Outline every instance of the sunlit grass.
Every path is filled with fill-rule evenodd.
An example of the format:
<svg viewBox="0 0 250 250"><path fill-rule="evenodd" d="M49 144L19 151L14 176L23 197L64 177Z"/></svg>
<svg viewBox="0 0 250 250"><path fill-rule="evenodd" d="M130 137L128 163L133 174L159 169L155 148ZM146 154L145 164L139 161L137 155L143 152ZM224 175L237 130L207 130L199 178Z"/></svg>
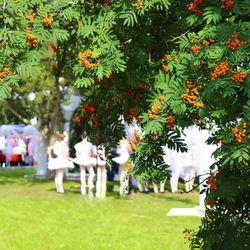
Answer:
<svg viewBox="0 0 250 250"><path fill-rule="evenodd" d="M77 249L105 249L109 250L126 249L145 249L152 250L156 249L173 250L188 249L188 244L184 244L185 240L182 233L185 228L197 228L200 222L200 218L192 217L167 217L166 213L173 207L195 207L198 202L198 192L184 195L167 193L163 194L137 194L127 197L119 197L116 193L112 192L113 184L109 183L108 197L102 200L85 198L80 195L78 182L64 181L66 195L57 194L54 190L54 182L28 179L22 176L34 173L34 170L20 169L16 170L8 169L0 169L0 250L17 249L33 250Z"/></svg>

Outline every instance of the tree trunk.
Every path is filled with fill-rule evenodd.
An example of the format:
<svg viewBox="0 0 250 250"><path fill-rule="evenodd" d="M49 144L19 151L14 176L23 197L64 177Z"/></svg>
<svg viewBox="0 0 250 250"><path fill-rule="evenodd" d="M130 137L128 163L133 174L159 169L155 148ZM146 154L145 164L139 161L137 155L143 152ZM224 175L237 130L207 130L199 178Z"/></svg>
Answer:
<svg viewBox="0 0 250 250"><path fill-rule="evenodd" d="M63 126L63 116L61 108L61 94L59 88L58 78L56 76L55 78L55 86L53 90L52 91L53 99L51 103L50 102L51 107L50 107L53 112L45 114L43 121L43 129L44 133L43 134L45 142L46 148L47 148L55 143L56 139L56 133L58 132L62 132ZM50 179L54 178L55 172L56 171L47 170L46 179Z"/></svg>

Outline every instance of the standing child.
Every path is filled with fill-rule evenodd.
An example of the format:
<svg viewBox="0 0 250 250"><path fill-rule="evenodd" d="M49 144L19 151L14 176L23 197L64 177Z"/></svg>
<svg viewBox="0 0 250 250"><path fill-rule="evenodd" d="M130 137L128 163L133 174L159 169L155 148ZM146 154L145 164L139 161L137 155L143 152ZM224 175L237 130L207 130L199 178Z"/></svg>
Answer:
<svg viewBox="0 0 250 250"><path fill-rule="evenodd" d="M97 170L96 189L96 197L102 198L106 197L106 185L107 177L106 160L105 153L104 149L102 145L100 145L96 148L98 148L95 153Z"/></svg>
<svg viewBox="0 0 250 250"><path fill-rule="evenodd" d="M120 182L120 189L119 191L120 195L128 194L128 187L129 181L126 175L127 173L126 165L129 158L129 153L131 150L131 148L128 140L124 138L125 139L120 140L120 148L118 149L118 153L121 154L117 157L113 158L113 162L114 161L119 164Z"/></svg>
<svg viewBox="0 0 250 250"><path fill-rule="evenodd" d="M63 182L63 177L65 168L74 168L74 164L73 163L70 159L68 155L69 154L69 150L64 140L64 136L63 134L58 132L57 135L57 139L54 145L49 147L48 150L48 155L49 159L48 163L48 167L50 170L54 170L56 171L55 178L56 191L59 193L64 193ZM52 158L52 149L55 156L56 157Z"/></svg>
<svg viewBox="0 0 250 250"><path fill-rule="evenodd" d="M93 196L94 182L93 184L95 174L94 171L93 165L94 163L94 159L90 156L92 156L92 146L93 146L89 141L88 143L87 133L85 132L81 135L82 141L78 143L74 146L76 153L76 158L74 158L74 162L78 164L80 167L80 171L81 189L81 193L82 195L86 195L86 169L89 173L88 178L88 194L89 196Z"/></svg>

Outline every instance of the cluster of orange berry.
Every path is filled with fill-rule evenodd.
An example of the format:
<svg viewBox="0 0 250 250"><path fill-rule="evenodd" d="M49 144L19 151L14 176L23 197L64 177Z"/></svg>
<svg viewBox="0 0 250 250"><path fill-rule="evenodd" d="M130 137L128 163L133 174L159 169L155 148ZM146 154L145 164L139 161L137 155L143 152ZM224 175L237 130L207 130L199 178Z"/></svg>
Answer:
<svg viewBox="0 0 250 250"><path fill-rule="evenodd" d="M171 129L172 127L173 129L175 125L174 118L174 117L170 115L166 117L166 121L168 122L168 126L167 127Z"/></svg>
<svg viewBox="0 0 250 250"><path fill-rule="evenodd" d="M227 10L231 9L234 5L234 2L231 0L219 0L224 4L220 6L222 7L220 8Z"/></svg>
<svg viewBox="0 0 250 250"><path fill-rule="evenodd" d="M155 120L156 118L156 114L160 109L161 107L159 102L157 101L155 101L152 106L150 110L149 112L148 110L148 115L149 119L151 119Z"/></svg>
<svg viewBox="0 0 250 250"><path fill-rule="evenodd" d="M237 50L240 46L241 44L240 39L239 41L238 36L236 32L235 31L232 35L232 39L231 37L226 43L226 46L233 51Z"/></svg>
<svg viewBox="0 0 250 250"><path fill-rule="evenodd" d="M220 76L226 75L229 70L230 67L228 62L224 61L224 62L219 63L221 64L215 64L215 68L214 71L211 76L211 79L214 80L217 78L222 77Z"/></svg>
<svg viewBox="0 0 250 250"><path fill-rule="evenodd" d="M36 15L32 10L28 10L28 15L26 16L27 20L28 18L30 23L34 23L35 21L35 17Z"/></svg>
<svg viewBox="0 0 250 250"><path fill-rule="evenodd" d="M171 73L168 69L167 71L167 66L166 61L171 59L173 57L169 54L165 54L162 60L162 72L165 74L171 74Z"/></svg>
<svg viewBox="0 0 250 250"><path fill-rule="evenodd" d="M138 115L137 114L137 109L135 108L131 108L128 110L129 114L130 114L134 116Z"/></svg>
<svg viewBox="0 0 250 250"><path fill-rule="evenodd" d="M132 3L132 7L136 8L132 11L134 12L135 11L141 10L139 9L143 8L144 4L143 6L142 0L136 0L136 1L133 5Z"/></svg>
<svg viewBox="0 0 250 250"><path fill-rule="evenodd" d="M164 102L165 99L164 96L159 96L159 98L158 98L161 103Z"/></svg>
<svg viewBox="0 0 250 250"><path fill-rule="evenodd" d="M208 205L212 208L214 205L214 200L210 199L207 200L207 205Z"/></svg>
<svg viewBox="0 0 250 250"><path fill-rule="evenodd" d="M4 78L10 73L11 69L9 68L4 68L0 73L0 80Z"/></svg>
<svg viewBox="0 0 250 250"><path fill-rule="evenodd" d="M99 115L98 114L93 116L92 116L91 120L94 122L97 127L102 125L102 124L99 120Z"/></svg>
<svg viewBox="0 0 250 250"><path fill-rule="evenodd" d="M231 132L232 132L235 137L235 139L238 143L242 142L242 140L246 139L247 125L246 121L245 123L244 121L242 124L236 127L232 128Z"/></svg>
<svg viewBox="0 0 250 250"><path fill-rule="evenodd" d="M132 165L130 160L128 160L126 164L126 167L125 167L127 171L131 171L132 169Z"/></svg>
<svg viewBox="0 0 250 250"><path fill-rule="evenodd" d="M59 50L59 48L53 43L51 43L50 46L54 53L57 53Z"/></svg>
<svg viewBox="0 0 250 250"><path fill-rule="evenodd" d="M212 177L209 177L207 181L208 185L210 185L210 189L213 190L217 190L217 186L215 182L216 182L216 180L214 176L210 176Z"/></svg>
<svg viewBox="0 0 250 250"><path fill-rule="evenodd" d="M202 47L202 45L197 43L196 40L196 38L199 38L197 37L193 38L191 41L191 43L195 44L191 47L191 49L193 54L196 55L199 53ZM210 41L204 40L203 39L202 44L205 46L207 46L215 42L213 39L208 40Z"/></svg>
<svg viewBox="0 0 250 250"><path fill-rule="evenodd" d="M196 55L199 53L202 47L201 45L197 43L195 38L194 37L191 41L191 43L195 43L194 44L191 48L193 54ZM215 40L211 39L209 41L205 40L202 41L202 44L205 46L207 46L215 42Z"/></svg>
<svg viewBox="0 0 250 250"><path fill-rule="evenodd" d="M139 132L135 129L134 130L134 135L137 142L140 142L141 138L141 136Z"/></svg>
<svg viewBox="0 0 250 250"><path fill-rule="evenodd" d="M92 51L88 50L87 50L83 52L80 52L78 56L79 60L79 64L84 66L85 68L90 69L94 67L96 67L99 65L95 63L91 63L89 60L91 59L92 55Z"/></svg>
<svg viewBox="0 0 250 250"><path fill-rule="evenodd" d="M193 54L196 55L198 54L201 48L201 46L199 45L194 45L194 47L193 45L191 49Z"/></svg>
<svg viewBox="0 0 250 250"><path fill-rule="evenodd" d="M77 123L79 126L83 125L84 121L84 116L82 115L75 115L75 119Z"/></svg>
<svg viewBox="0 0 250 250"><path fill-rule="evenodd" d="M203 106L204 105L200 102L197 102L198 97L199 99L200 94L198 90L194 86L192 82L191 81L187 81L187 86L186 93L181 95L181 98L185 101L187 102L193 106L197 107L198 108L202 108Z"/></svg>
<svg viewBox="0 0 250 250"><path fill-rule="evenodd" d="M203 0L194 0L194 2L189 4L188 9L190 12L195 13L202 15L204 12L199 8L199 4L200 6L203 2Z"/></svg>
<svg viewBox="0 0 250 250"><path fill-rule="evenodd" d="M50 27L52 25L53 19L54 18L49 17L47 13L46 13L43 18L43 19L42 23L44 27Z"/></svg>
<svg viewBox="0 0 250 250"><path fill-rule="evenodd" d="M36 40L34 35L30 34L28 34L27 37L27 39L32 46L33 48L37 48L38 44L38 41Z"/></svg>
<svg viewBox="0 0 250 250"><path fill-rule="evenodd" d="M233 82L237 82L241 84L242 83L246 80L247 76L247 73L242 71L239 71L235 73L233 70L232 73L231 79Z"/></svg>
<svg viewBox="0 0 250 250"><path fill-rule="evenodd" d="M136 143L133 142L132 137L130 137L129 142L132 152L136 152L136 147L137 149Z"/></svg>

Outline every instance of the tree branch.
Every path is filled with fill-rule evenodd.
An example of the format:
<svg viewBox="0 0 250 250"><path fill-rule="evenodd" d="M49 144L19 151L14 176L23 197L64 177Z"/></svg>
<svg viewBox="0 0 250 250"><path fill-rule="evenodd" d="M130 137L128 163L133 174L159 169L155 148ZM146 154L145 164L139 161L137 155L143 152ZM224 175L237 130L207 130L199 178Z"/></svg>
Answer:
<svg viewBox="0 0 250 250"><path fill-rule="evenodd" d="M29 120L23 117L19 114L6 103L5 102L5 107L15 116L21 121L25 124L27 124L25 125L29 124Z"/></svg>
<svg viewBox="0 0 250 250"><path fill-rule="evenodd" d="M172 37L172 39L167 40L166 43L169 42L176 42L174 41L178 40L184 36L189 32L192 30L190 29L180 35L176 37Z"/></svg>

